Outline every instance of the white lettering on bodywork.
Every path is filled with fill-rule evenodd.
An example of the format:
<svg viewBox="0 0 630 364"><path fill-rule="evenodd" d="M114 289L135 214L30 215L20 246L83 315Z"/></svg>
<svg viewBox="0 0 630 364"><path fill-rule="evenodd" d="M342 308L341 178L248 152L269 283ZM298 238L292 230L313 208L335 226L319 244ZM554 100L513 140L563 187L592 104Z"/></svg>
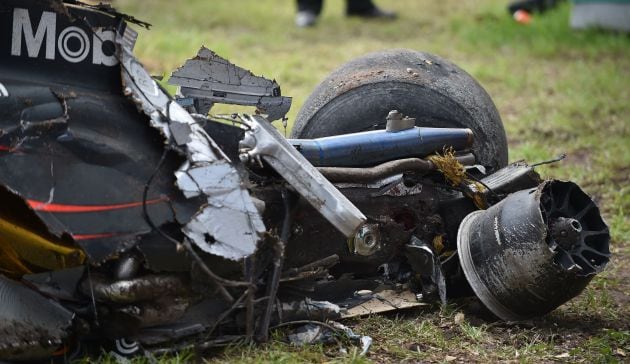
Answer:
<svg viewBox="0 0 630 364"><path fill-rule="evenodd" d="M114 30L95 29L91 32L76 26L65 27L57 37L57 15L52 12L44 11L39 21L34 28L28 9L20 8L15 8L13 12L13 26L11 56L23 56L22 47L26 43L27 56L31 58L38 58L42 48L45 44L44 59L56 60L56 49L63 59L71 63L79 63L87 59L92 48L92 63L95 65L114 66L118 65L119 61L115 53L115 44L116 34ZM112 50L108 56L103 48L105 43L110 43Z"/></svg>
<svg viewBox="0 0 630 364"><path fill-rule="evenodd" d="M114 66L118 64L119 62L116 56L115 52L108 56L103 51L103 44L108 41L115 42L116 35L114 31L109 30L105 30L99 29L94 32L93 43L93 64L97 65Z"/></svg>
<svg viewBox="0 0 630 364"><path fill-rule="evenodd" d="M88 56L90 45L89 39L86 33L80 28L73 26L66 28L60 33L58 40L58 47L60 55L67 61L73 63L78 63L84 60ZM79 45L78 49L72 50L69 45L69 40L73 38L78 41Z"/></svg>
<svg viewBox="0 0 630 364"><path fill-rule="evenodd" d="M22 38L24 38L28 56L32 58L37 57L40 52L44 39L46 39L45 46L45 58L52 60L55 58L56 15L51 12L43 12L35 34L33 34L33 29L28 10L21 8L14 8L13 25L12 44L11 55L18 56L22 55Z"/></svg>

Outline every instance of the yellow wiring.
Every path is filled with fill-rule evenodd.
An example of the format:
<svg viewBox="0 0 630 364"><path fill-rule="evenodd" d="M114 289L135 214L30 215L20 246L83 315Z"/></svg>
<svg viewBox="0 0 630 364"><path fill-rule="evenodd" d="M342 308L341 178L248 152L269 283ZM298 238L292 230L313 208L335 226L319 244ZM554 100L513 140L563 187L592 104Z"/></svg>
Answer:
<svg viewBox="0 0 630 364"><path fill-rule="evenodd" d="M483 194L486 189L486 187L482 184L480 182L469 180L469 181L475 188L475 192L471 194L473 195L468 195L471 199L472 197L473 202L477 208L481 209L485 209L488 207L487 204L486 200L484 198Z"/></svg>
<svg viewBox="0 0 630 364"><path fill-rule="evenodd" d="M448 147L443 150L442 156L438 153L427 158L431 162L436 166L436 167L453 186L465 186L467 190L472 190L472 193L465 193L470 198L478 209L484 209L488 207L483 195L486 189L484 185L467 177L464 166L456 159L455 152L452 147Z"/></svg>
<svg viewBox="0 0 630 364"><path fill-rule="evenodd" d="M443 251L444 247L443 240L443 236L441 235L436 235L433 240L433 246L436 252L439 254Z"/></svg>
<svg viewBox="0 0 630 364"><path fill-rule="evenodd" d="M428 160L431 161L450 183L454 186L458 186L462 184L466 177L464 166L456 159L454 150L451 146L443 150L443 154L436 153L436 154L428 157Z"/></svg>

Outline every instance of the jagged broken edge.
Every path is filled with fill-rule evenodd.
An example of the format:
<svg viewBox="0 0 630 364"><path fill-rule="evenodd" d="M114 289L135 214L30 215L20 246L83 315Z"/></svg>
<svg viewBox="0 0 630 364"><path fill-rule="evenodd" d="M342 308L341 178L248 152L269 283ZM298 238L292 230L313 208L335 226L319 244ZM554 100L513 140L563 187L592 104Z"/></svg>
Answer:
<svg viewBox="0 0 630 364"><path fill-rule="evenodd" d="M187 89L194 89L201 94L207 93L211 108L212 103L224 103L250 106L254 106L260 111L266 114L269 121L284 118L291 106L292 98L281 95L280 87L276 80L272 80L256 75L249 70L236 65L203 45L195 57L186 60L184 64L171 73L168 83L180 87L184 96L189 96L182 90ZM256 97L257 101L250 100L241 102L234 100L221 99L214 95L213 88L208 88L208 83L230 87L256 88L260 90L253 93L249 90L243 90L243 95ZM207 113L209 110L198 110L198 112ZM218 64L226 69L216 69ZM239 94L236 90L226 92ZM228 80L224 80L217 76L224 76ZM197 93L193 98L200 98Z"/></svg>
<svg viewBox="0 0 630 364"><path fill-rule="evenodd" d="M264 87L269 92L280 85L274 80L267 79L263 76L258 76L254 74L251 71L241 67L220 56L213 51L202 45L196 56L188 60L181 66L172 72L171 79L174 81L179 78L197 81L207 81L222 82L215 79L212 74L202 74L207 78L192 78L186 75L193 61L201 61L211 63L218 63L224 65L233 69L237 76L240 83L248 77L252 78L251 83L256 83L258 87ZM174 82L171 84L185 86L178 83Z"/></svg>
<svg viewBox="0 0 630 364"><path fill-rule="evenodd" d="M121 67L124 94L132 99L139 109L149 117L151 126L159 130L164 137L166 144L173 143L183 148L186 152L187 161L175 172L176 184L188 199L202 194L207 198L207 202L181 230L191 241L205 252L233 260L238 260L250 255L255 251L257 242L266 229L260 215L243 183L239 174L229 159L207 133L186 111L161 89L142 65L133 55L132 50L138 33L127 26L123 34L118 34L116 41ZM175 140L171 131L171 127L188 128L190 132L185 140Z"/></svg>

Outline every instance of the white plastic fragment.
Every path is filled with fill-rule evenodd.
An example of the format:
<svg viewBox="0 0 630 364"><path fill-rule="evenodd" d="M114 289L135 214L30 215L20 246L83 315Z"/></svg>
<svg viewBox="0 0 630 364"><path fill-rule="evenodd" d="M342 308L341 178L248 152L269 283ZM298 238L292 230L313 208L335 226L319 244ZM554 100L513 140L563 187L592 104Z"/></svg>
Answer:
<svg viewBox="0 0 630 364"><path fill-rule="evenodd" d="M369 336L355 334L350 328L338 322L334 321L327 323L337 331L334 332L326 326L315 323L309 323L297 328L292 334L288 335L289 342L294 345L299 346L308 345L318 343L330 343L335 341L334 338L335 333L342 333L348 338L360 344L361 348L359 355L362 356L366 355L370 348L374 340ZM347 353L346 348L340 348L341 351Z"/></svg>

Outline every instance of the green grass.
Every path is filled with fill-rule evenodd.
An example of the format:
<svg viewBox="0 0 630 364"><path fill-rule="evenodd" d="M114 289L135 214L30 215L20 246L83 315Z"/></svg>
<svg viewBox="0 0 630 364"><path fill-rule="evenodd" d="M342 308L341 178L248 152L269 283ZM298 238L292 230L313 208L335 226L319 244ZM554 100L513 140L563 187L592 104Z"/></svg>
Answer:
<svg viewBox="0 0 630 364"><path fill-rule="evenodd" d="M448 360L482 362L506 360L521 362L560 361L609 362L630 360L630 220L630 36L599 31L574 31L569 28L570 5L566 3L542 16L536 15L530 25L519 25L506 14L506 0L404 0L380 2L402 15L396 23L369 22L343 17L343 1L327 1L318 26L312 29L298 29L293 26L294 4L288 0L206 0L178 2L163 0L142 1L120 0L114 3L123 10L155 25L150 31L141 31L135 53L154 74L168 74L204 45L239 65L278 81L285 95L294 96L293 107L288 116L291 123L309 93L332 70L348 60L368 52L388 48L410 48L435 53L456 63L479 81L493 98L502 116L508 136L511 160L524 159L534 162L550 159L562 153L569 154L564 162L540 168L542 175L575 180L595 197L611 227L614 258L606 272L598 276L581 296L529 326L509 326L483 321L467 313L464 322L454 324L454 315L463 308L429 309L399 316L376 316L352 322L353 329L374 336L375 344L367 358L358 358L356 348L348 347L348 354L341 354L336 346L293 347L278 341L257 347L237 346L218 352L208 359L214 362L283 362L444 361Z"/></svg>

